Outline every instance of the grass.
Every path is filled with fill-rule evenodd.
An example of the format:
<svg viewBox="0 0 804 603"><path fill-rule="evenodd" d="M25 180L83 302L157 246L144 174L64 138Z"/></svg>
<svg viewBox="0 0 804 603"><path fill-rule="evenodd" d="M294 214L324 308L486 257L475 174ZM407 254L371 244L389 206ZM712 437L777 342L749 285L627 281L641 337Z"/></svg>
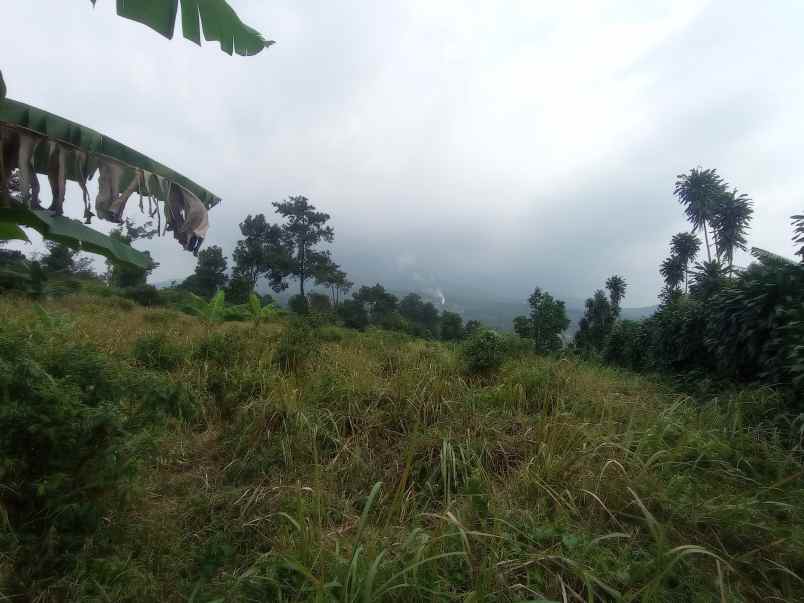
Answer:
<svg viewBox="0 0 804 603"><path fill-rule="evenodd" d="M138 468L120 500L106 507L101 529L87 540L71 566L16 593L8 589L14 551L0 552L0 600L17 596L42 601L625 601L804 601L804 494L801 447L791 435L800 426L775 419L776 395L768 389L736 390L698 401L650 378L574 360L511 354L499 370L476 377L466 374L458 347L377 331L360 333L329 326L310 330L277 318L262 322L210 324L170 310L134 308L111 299L77 295L42 304L47 317L68 319L74 342L92 346L131 371L159 371L187 387L201 408L192 416L177 413L126 434ZM37 310L23 299L0 299L0 321L37 321Z"/></svg>

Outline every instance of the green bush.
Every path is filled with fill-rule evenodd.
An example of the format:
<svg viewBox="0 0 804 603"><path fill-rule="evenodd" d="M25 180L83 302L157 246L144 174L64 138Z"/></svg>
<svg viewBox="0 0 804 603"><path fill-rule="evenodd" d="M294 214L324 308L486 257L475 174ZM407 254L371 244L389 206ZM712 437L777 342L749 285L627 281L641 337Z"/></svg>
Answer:
<svg viewBox="0 0 804 603"><path fill-rule="evenodd" d="M307 321L300 318L295 318L290 321L287 329L281 336L273 357L273 361L282 371L293 372L299 370L305 361L313 355L318 349L319 339L315 327Z"/></svg>
<svg viewBox="0 0 804 603"><path fill-rule="evenodd" d="M630 320L623 320L615 323L607 339L603 354L604 360L609 363L634 370L640 370L648 368L650 363L647 352L649 348L649 339L650 333L643 322Z"/></svg>
<svg viewBox="0 0 804 603"><path fill-rule="evenodd" d="M142 306L148 307L152 307L164 305L164 301L161 296L160 291L151 285L142 285L135 287L127 288L123 289L123 296L128 299Z"/></svg>
<svg viewBox="0 0 804 603"><path fill-rule="evenodd" d="M128 471L127 458L121 453L123 432L119 404L124 389L118 368L109 363L99 351L90 346L78 346L67 343L69 335L58 332L58 327L25 327L7 323L0 326L0 484L0 506L7 529L0 530L0 546L12 568L12 582L20 588L38 577L68 570L76 555L100 524L108 499Z"/></svg>
<svg viewBox="0 0 804 603"><path fill-rule="evenodd" d="M161 420L168 417L186 420L192 420L199 414L200 404L197 399L183 383L172 380L169 376L159 372L138 370L130 375L127 381L127 396L131 405L131 410L129 421L126 426L131 428L138 427Z"/></svg>
<svg viewBox="0 0 804 603"><path fill-rule="evenodd" d="M478 374L491 372L499 368L505 360L505 342L503 337L496 332L489 330L482 330L475 333L464 342L461 349L462 355L467 371L472 374Z"/></svg>
<svg viewBox="0 0 804 603"><path fill-rule="evenodd" d="M136 340L133 352L134 358L142 365L147 368L170 371L179 366L186 356L185 350L162 333L145 334Z"/></svg>
<svg viewBox="0 0 804 603"><path fill-rule="evenodd" d="M239 338L236 334L230 333L210 332L195 342L195 344L192 356L194 360L205 362L214 362L224 366L232 365L236 362L240 352L241 346L241 342Z"/></svg>

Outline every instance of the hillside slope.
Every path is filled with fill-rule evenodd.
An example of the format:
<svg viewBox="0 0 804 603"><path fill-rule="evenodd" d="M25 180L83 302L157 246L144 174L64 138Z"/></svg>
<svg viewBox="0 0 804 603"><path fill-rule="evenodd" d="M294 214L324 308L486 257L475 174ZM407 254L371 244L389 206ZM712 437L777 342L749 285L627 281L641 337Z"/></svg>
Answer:
<svg viewBox="0 0 804 603"><path fill-rule="evenodd" d="M741 390L698 401L649 379L569 359L551 359L512 353L498 374L467 376L457 348L383 332L360 333L329 326L310 328L280 320L257 326L243 323L209 325L170 310L137 308L124 300L75 296L44 304L44 313L22 299L0 299L1 362L43 367L38 380L77 384L75 406L100 390L81 381L85 364L105 383L136 383L146 374L158 387L116 390L113 411L121 428L118 452L101 466L126 465L114 488L82 490L81 503L96 505L101 520L82 535L80 546L58 548L75 529L59 500L51 503L42 543L24 540L30 525L15 522L22 509L11 493L0 494L3 554L0 558L0 594L48 600L115 601L738 601L799 600L804 588L804 492L801 459L773 418L777 399L769 390ZM12 400L6 394L0 427L10 424ZM170 383L190 394L178 405ZM60 441L62 455L78 445ZM16 370L3 384L21 378Z"/></svg>

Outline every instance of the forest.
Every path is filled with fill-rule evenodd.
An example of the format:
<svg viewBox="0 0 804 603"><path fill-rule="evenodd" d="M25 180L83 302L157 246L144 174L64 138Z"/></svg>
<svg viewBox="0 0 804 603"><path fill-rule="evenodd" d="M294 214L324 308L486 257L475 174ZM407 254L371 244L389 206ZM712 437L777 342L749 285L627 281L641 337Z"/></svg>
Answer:
<svg viewBox="0 0 804 603"><path fill-rule="evenodd" d="M666 257L654 267L663 284L650 317L626 319L624 302L635 293L629 274L612 264L573 325L564 302L533 272L526 312L502 330L430 300L424 290L401 293L379 282L365 282L334 254L336 235L326 198L267 199L240 219L233 248L206 244L211 212L232 212L219 197L174 170L94 130L10 98L0 73L0 601L119 601L504 602L509 603L802 601L804 588L804 213L777 224L795 248L795 257L750 245L752 220L762 201L737 190L716 168L696 166L666 182L664 202L689 224L670 239ZM254 56L274 44L243 23L227 2L183 0L159 7L149 2L117 3L115 15L139 22L170 39L181 14L182 35L194 43L217 42L227 55ZM153 283L159 260L148 249L168 232L195 263L194 272L169 283ZM92 226L94 218L115 224L107 236ZM46 209L39 198L46 180L54 199ZM43 237L42 247L25 245L34 230ZM98 174L94 206L87 184ZM68 194L67 183L77 184L82 196Z"/></svg>

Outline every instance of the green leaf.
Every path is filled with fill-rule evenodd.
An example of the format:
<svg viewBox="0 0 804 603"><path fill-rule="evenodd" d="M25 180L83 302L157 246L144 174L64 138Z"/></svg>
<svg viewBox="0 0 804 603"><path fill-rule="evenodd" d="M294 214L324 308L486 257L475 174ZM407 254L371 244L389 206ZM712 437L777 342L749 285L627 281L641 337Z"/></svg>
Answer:
<svg viewBox="0 0 804 603"><path fill-rule="evenodd" d="M260 301L256 294L253 291L250 295L248 300L250 312L252 313L255 318L259 318L261 311L261 306Z"/></svg>
<svg viewBox="0 0 804 603"><path fill-rule="evenodd" d="M205 41L217 41L223 51L230 55L234 52L244 57L257 54L275 42L266 40L260 33L242 22L235 12L225 0L181 0L182 22L182 30L184 37L200 45L202 28ZM177 16L179 0L117 0L117 14L145 25L169 39L173 38Z"/></svg>
<svg viewBox="0 0 804 603"><path fill-rule="evenodd" d="M35 229L46 239L62 243L71 247L102 255L114 261L121 262L147 269L151 264L151 258L145 253L135 250L121 240L112 238L85 226L81 222L40 210L33 210L20 206L15 208L5 209L0 209L0 224L9 226L22 225Z"/></svg>
<svg viewBox="0 0 804 603"><path fill-rule="evenodd" d="M14 223L4 222L0 222L0 240L22 240L30 243L30 241L24 231Z"/></svg>

